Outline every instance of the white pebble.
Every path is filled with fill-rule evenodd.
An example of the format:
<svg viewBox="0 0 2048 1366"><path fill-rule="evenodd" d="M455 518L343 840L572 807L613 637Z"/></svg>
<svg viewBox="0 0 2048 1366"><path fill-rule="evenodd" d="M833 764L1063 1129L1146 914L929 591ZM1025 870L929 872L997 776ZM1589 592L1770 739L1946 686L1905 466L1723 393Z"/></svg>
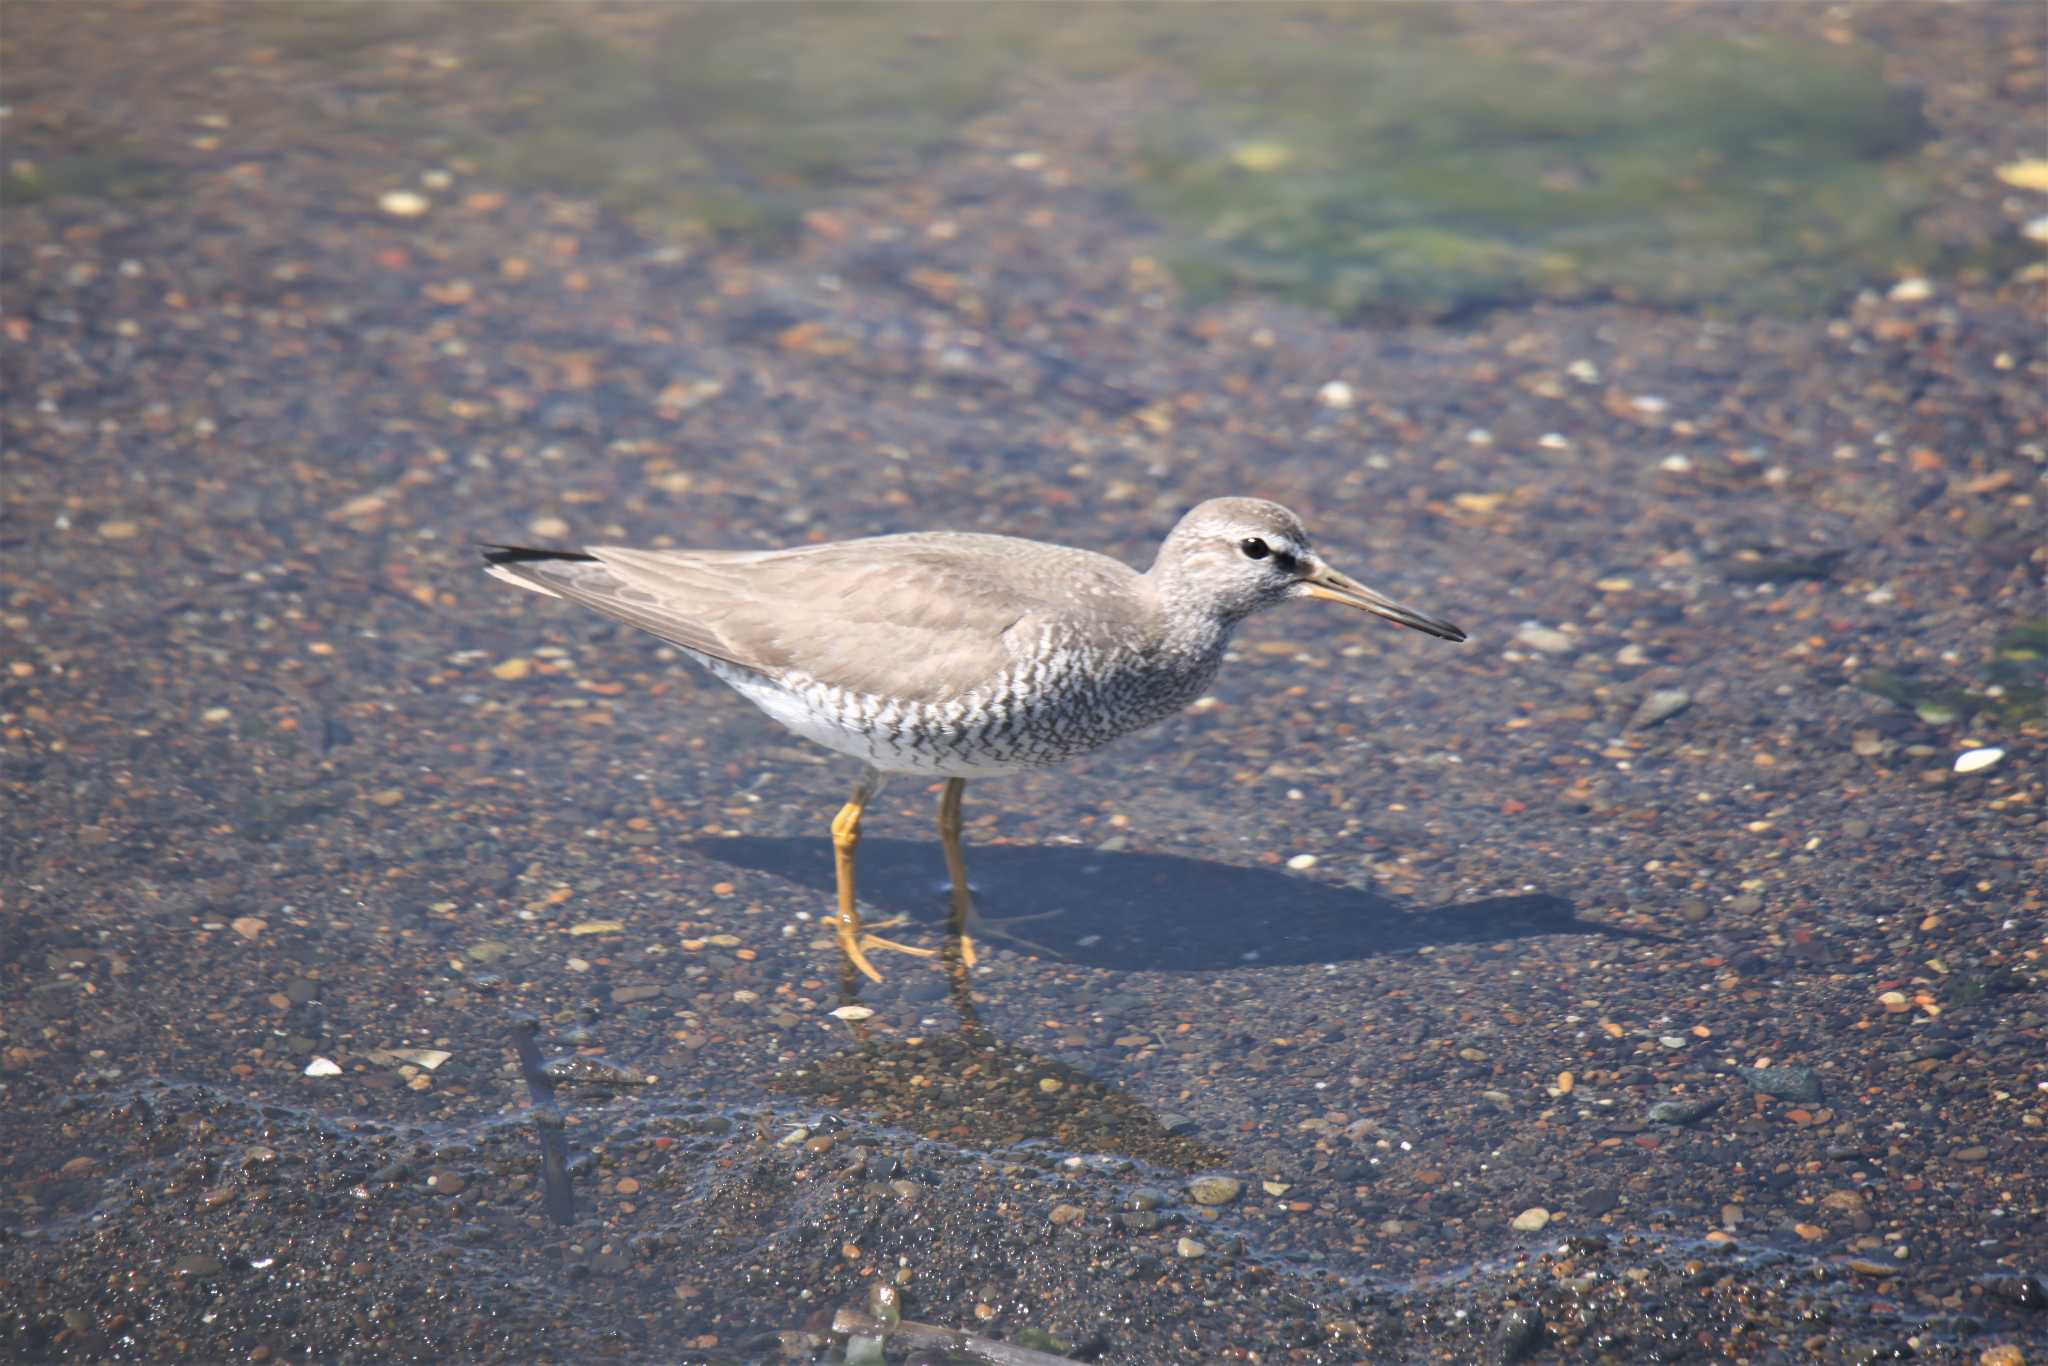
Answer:
<svg viewBox="0 0 2048 1366"><path fill-rule="evenodd" d="M1355 401L1354 391L1348 383L1340 380L1332 380L1323 385L1318 391L1317 398L1324 407L1340 410L1351 408Z"/></svg>
<svg viewBox="0 0 2048 1366"><path fill-rule="evenodd" d="M1991 768L2003 759L2005 752L2001 747L1983 747L1969 750L1959 755L1954 762L1954 771L1958 773L1973 773Z"/></svg>
<svg viewBox="0 0 2048 1366"><path fill-rule="evenodd" d="M871 1008L859 1005L846 1005L829 1012L833 1017L850 1022L865 1020L873 1016L875 1012Z"/></svg>
<svg viewBox="0 0 2048 1366"><path fill-rule="evenodd" d="M1511 1226L1518 1231L1533 1232L1542 1230L1551 1220L1551 1214L1547 1209L1540 1207L1530 1207L1515 1216L1511 1222Z"/></svg>
<svg viewBox="0 0 2048 1366"><path fill-rule="evenodd" d="M387 214L402 218L414 218L426 214L431 203L424 195L408 190L394 190L386 193L379 198L379 205Z"/></svg>
<svg viewBox="0 0 2048 1366"><path fill-rule="evenodd" d="M1912 277L1898 281L1889 292L1889 298L1896 302L1917 302L1927 300L1933 296L1934 289L1930 281L1921 277Z"/></svg>
<svg viewBox="0 0 2048 1366"><path fill-rule="evenodd" d="M303 1074L310 1077L326 1077L339 1075L342 1070L338 1064L324 1057L315 1057L306 1067Z"/></svg>
<svg viewBox="0 0 2048 1366"><path fill-rule="evenodd" d="M1314 854L1303 853L1290 857L1285 864L1289 869L1299 871L1308 869L1316 866L1318 859Z"/></svg>

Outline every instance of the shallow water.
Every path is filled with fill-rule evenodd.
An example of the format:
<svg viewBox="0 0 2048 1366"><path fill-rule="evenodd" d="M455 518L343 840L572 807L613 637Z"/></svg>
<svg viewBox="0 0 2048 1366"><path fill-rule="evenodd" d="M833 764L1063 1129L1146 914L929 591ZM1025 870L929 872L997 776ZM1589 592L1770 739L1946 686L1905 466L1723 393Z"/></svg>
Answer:
<svg viewBox="0 0 2048 1366"><path fill-rule="evenodd" d="M912 9L197 7L25 9L8 33L4 743L0 1341L13 1356L755 1360L839 1353L832 1314L897 1281L912 1319L1108 1361L1920 1355L1962 1361L2039 1335L2043 1105L2040 337L2026 244L2042 24L2027 6L1672 11L1649 7ZM1184 505L1234 491L1288 502L1338 566L1473 633L1459 648L1307 605L1248 623L1212 697L1068 770L970 787L967 838L986 954L966 992L933 965L885 955L883 984L848 993L831 943L828 821L852 778L649 639L485 580L477 540L766 545L941 525L1049 537L1143 562ZM932 794L900 783L876 803L859 856L864 903L935 946L946 918ZM614 1085L554 1080L563 1056Z"/></svg>

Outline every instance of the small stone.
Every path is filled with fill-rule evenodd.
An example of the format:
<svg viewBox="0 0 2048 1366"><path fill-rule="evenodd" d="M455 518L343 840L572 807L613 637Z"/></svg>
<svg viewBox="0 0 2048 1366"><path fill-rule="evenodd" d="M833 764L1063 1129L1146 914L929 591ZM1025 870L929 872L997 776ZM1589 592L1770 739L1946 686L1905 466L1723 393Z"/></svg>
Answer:
<svg viewBox="0 0 2048 1366"><path fill-rule="evenodd" d="M386 808L396 805L403 801L404 795L403 790L396 788L384 788L370 794L368 799L373 805Z"/></svg>
<svg viewBox="0 0 2048 1366"><path fill-rule="evenodd" d="M1972 1145L1954 1150L1950 1155L1956 1161L1966 1163L1978 1163L1987 1160L1990 1154L1987 1146L1981 1145Z"/></svg>
<svg viewBox="0 0 2048 1366"><path fill-rule="evenodd" d="M80 1155L67 1160L59 1170L60 1176L71 1179L76 1179L90 1174L97 1167L97 1159L89 1155Z"/></svg>
<svg viewBox="0 0 2048 1366"><path fill-rule="evenodd" d="M1064 1086L1058 1078L1049 1077L1039 1079L1038 1088L1044 1094L1057 1094Z"/></svg>
<svg viewBox="0 0 2048 1366"><path fill-rule="evenodd" d="M424 215L430 207L430 201L424 196L411 190L394 190L379 196L379 207L386 213L397 218L414 218Z"/></svg>
<svg viewBox="0 0 2048 1366"><path fill-rule="evenodd" d="M1717 1110L1725 1101L1721 1096L1694 1100L1668 1100L1652 1105L1646 1115L1648 1122L1680 1126L1692 1123Z"/></svg>
<svg viewBox="0 0 2048 1366"><path fill-rule="evenodd" d="M525 678L530 674L532 667L531 661L522 657L515 657L501 662L493 667L491 671L496 678L505 681L517 681Z"/></svg>
<svg viewBox="0 0 2048 1366"><path fill-rule="evenodd" d="M1323 385L1318 391L1317 400L1322 406L1335 410L1345 410L1351 408L1355 401L1355 395L1351 385L1341 380L1332 380Z"/></svg>
<svg viewBox="0 0 2048 1366"><path fill-rule="evenodd" d="M1574 653L1578 648L1577 643L1572 636L1562 631L1532 623L1528 623L1519 628L1515 637L1517 642L1543 653L1560 655Z"/></svg>
<svg viewBox="0 0 2048 1366"><path fill-rule="evenodd" d="M221 706L217 706L208 709L202 713L202 720L209 724L219 724L224 723L232 719L233 713L231 709Z"/></svg>
<svg viewBox="0 0 2048 1366"><path fill-rule="evenodd" d="M614 920L593 920L580 922L569 927L566 933L574 937L602 934L612 934L621 933L626 929L624 921Z"/></svg>
<svg viewBox="0 0 2048 1366"><path fill-rule="evenodd" d="M1286 868L1297 871L1303 871L1317 866L1318 860L1316 855L1305 853L1291 856L1286 862Z"/></svg>
<svg viewBox="0 0 2048 1366"><path fill-rule="evenodd" d="M1690 693L1683 689L1659 689L1646 694L1628 723L1630 729L1648 729L1670 719L1688 708L1692 701Z"/></svg>
<svg viewBox="0 0 2048 1366"><path fill-rule="evenodd" d="M138 535L140 528L136 522L123 520L115 520L102 523L98 529L98 535L103 539L111 541L122 541L131 539Z"/></svg>
<svg viewBox="0 0 2048 1366"><path fill-rule="evenodd" d="M875 1013L872 1008L859 1005L845 1005L828 1012L834 1017L844 1021L857 1022L871 1018Z"/></svg>
<svg viewBox="0 0 2048 1366"><path fill-rule="evenodd" d="M1982 747L1968 750L1959 755L1954 761L1953 770L1960 774L1968 774L1986 770L1998 764L2005 755L2005 750L1997 747Z"/></svg>
<svg viewBox="0 0 2048 1366"><path fill-rule="evenodd" d="M340 1075L342 1070L338 1064L324 1057L314 1057L303 1070L303 1075L316 1078Z"/></svg>
<svg viewBox="0 0 2048 1366"><path fill-rule="evenodd" d="M254 941L260 937L267 927L267 921L259 917L249 916L241 916L231 921L231 927L235 933L246 940Z"/></svg>
<svg viewBox="0 0 2048 1366"><path fill-rule="evenodd" d="M1995 171L1996 177L2007 185L2022 189L2048 192L2048 159L2034 158L2024 158L1998 166Z"/></svg>
<svg viewBox="0 0 2048 1366"><path fill-rule="evenodd" d="M226 1266L218 1257L202 1253L188 1255L178 1258L172 1265L171 1269L174 1274L184 1277L198 1279L222 1275L226 1270Z"/></svg>
<svg viewBox="0 0 2048 1366"><path fill-rule="evenodd" d="M528 529L534 536L544 539L560 539L566 537L570 530L569 524L560 517L550 515L533 518L528 525Z"/></svg>
<svg viewBox="0 0 2048 1366"><path fill-rule="evenodd" d="M644 1073L602 1058L587 1056L564 1056L545 1062L541 1069L542 1075L552 1082L614 1088L649 1084L655 1079Z"/></svg>
<svg viewBox="0 0 2048 1366"><path fill-rule="evenodd" d="M438 1194L449 1196L461 1193L466 1187L466 1180L458 1174L444 1170L433 1172L427 1179L426 1184Z"/></svg>
<svg viewBox="0 0 2048 1366"><path fill-rule="evenodd" d="M1546 1331L1546 1326L1540 1314L1532 1308L1518 1306L1508 1310L1502 1317L1499 1336L1500 1358L1505 1362L1519 1361L1536 1351L1542 1344Z"/></svg>
<svg viewBox="0 0 2048 1366"><path fill-rule="evenodd" d="M1542 1207L1529 1207L1514 1217L1511 1222L1511 1228L1523 1232L1537 1232L1545 1228L1552 1219L1551 1212Z"/></svg>
<svg viewBox="0 0 2048 1366"><path fill-rule="evenodd" d="M1057 1226L1063 1226L1075 1223L1086 1215L1082 1207L1069 1203L1054 1205L1048 1217L1051 1223Z"/></svg>
<svg viewBox="0 0 2048 1366"><path fill-rule="evenodd" d="M1823 1239L1826 1235L1825 1230L1818 1226L1806 1223L1798 1223L1794 1225L1794 1233L1803 1240L1811 1242Z"/></svg>
<svg viewBox="0 0 2048 1366"><path fill-rule="evenodd" d="M1238 1199L1242 1191L1242 1182L1234 1178L1222 1176L1209 1176L1196 1179L1188 1184L1189 1196L1198 1204L1205 1206L1220 1206L1228 1204Z"/></svg>
<svg viewBox="0 0 2048 1366"><path fill-rule="evenodd" d="M512 951L512 946L504 941L487 940L471 945L466 951L466 956L476 962L486 964L496 961Z"/></svg>
<svg viewBox="0 0 2048 1366"><path fill-rule="evenodd" d="M2025 1355L2021 1348L2012 1344L1999 1344L1983 1351L1980 1355L1979 1366L2025 1366Z"/></svg>
<svg viewBox="0 0 2048 1366"><path fill-rule="evenodd" d="M641 1001L660 998L666 993L666 988L658 985L643 985L623 986L614 988L610 994L610 999L613 1004L629 1004Z"/></svg>
<svg viewBox="0 0 2048 1366"><path fill-rule="evenodd" d="M1746 1068L1745 1074L1752 1088L1762 1094L1778 1099L1801 1102L1819 1102L1823 1097L1822 1083L1817 1073L1811 1068L1792 1066Z"/></svg>
<svg viewBox="0 0 2048 1366"><path fill-rule="evenodd" d="M1923 277L1910 277L1899 281L1892 287L1888 294L1889 299L1895 302L1920 302L1933 297L1934 291L1932 283Z"/></svg>
<svg viewBox="0 0 2048 1366"><path fill-rule="evenodd" d="M1200 1258L1205 1255L1208 1249L1204 1243L1192 1237L1181 1237L1176 1244L1178 1255L1183 1258L1190 1259Z"/></svg>

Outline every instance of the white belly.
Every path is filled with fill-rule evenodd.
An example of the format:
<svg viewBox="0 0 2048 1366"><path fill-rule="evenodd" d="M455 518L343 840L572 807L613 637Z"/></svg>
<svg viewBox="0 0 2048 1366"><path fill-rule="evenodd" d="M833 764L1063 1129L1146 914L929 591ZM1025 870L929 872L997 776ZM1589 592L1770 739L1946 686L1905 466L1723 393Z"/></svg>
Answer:
<svg viewBox="0 0 2048 1366"><path fill-rule="evenodd" d="M718 677L776 721L799 736L884 772L963 778L996 776L1045 766L1044 758L1008 757L987 749L946 750L891 739L891 704L877 698L829 698L816 688L789 688L747 670L694 655Z"/></svg>

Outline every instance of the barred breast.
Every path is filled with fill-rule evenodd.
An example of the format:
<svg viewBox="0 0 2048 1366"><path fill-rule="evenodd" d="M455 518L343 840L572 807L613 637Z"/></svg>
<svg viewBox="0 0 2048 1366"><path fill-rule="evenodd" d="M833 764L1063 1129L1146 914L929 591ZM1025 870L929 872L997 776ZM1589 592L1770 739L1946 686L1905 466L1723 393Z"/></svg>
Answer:
<svg viewBox="0 0 2048 1366"><path fill-rule="evenodd" d="M883 771L946 777L982 777L1055 765L1171 716L1201 694L1215 674L1221 651L1196 661L1170 661L1134 649L1091 646L1067 633L1048 632L1039 645L982 685L939 702L911 701L836 687L793 669L773 678L701 657L700 661L769 716L804 737Z"/></svg>

